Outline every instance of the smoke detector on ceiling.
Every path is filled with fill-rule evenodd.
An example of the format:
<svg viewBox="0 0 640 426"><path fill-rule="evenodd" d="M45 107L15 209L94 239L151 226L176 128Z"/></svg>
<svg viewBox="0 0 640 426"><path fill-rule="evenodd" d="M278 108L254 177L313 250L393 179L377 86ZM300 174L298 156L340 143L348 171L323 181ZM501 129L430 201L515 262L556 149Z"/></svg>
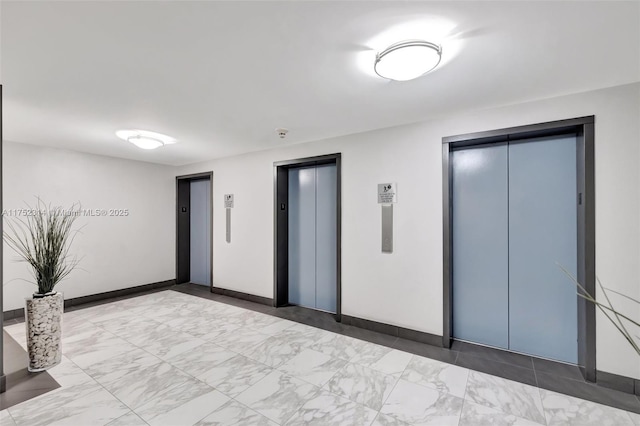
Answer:
<svg viewBox="0 0 640 426"><path fill-rule="evenodd" d="M289 131L288 129L284 128L276 128L275 131L279 138L284 139Z"/></svg>

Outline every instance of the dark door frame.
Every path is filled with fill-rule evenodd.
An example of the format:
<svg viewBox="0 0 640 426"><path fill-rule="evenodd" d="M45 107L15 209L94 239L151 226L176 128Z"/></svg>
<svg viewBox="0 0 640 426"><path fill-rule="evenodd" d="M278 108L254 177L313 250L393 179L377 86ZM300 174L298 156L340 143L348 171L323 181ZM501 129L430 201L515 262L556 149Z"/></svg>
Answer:
<svg viewBox="0 0 640 426"><path fill-rule="evenodd" d="M452 340L453 309L452 302L453 266L452 227L452 173L449 158L451 151L466 147L496 143L500 143L540 137L573 134L577 136L577 193L580 194L577 209L577 230L578 280L590 294L595 295L595 186L594 115L577 118L468 134L446 137L442 138L443 148L443 298L443 346L449 348ZM595 306L581 298L576 296L578 307L578 363L585 379L592 382L596 381L596 337Z"/></svg>
<svg viewBox="0 0 640 426"><path fill-rule="evenodd" d="M176 284L189 283L190 281L190 183L194 181L205 180L210 180L212 191L210 202L211 220L210 250L212 258L210 264L210 290L213 291L213 171L180 176L176 176Z"/></svg>
<svg viewBox="0 0 640 426"><path fill-rule="evenodd" d="M337 234L336 245L336 267L337 273L336 282L337 286L335 319L339 322L341 321L341 153L274 162L274 299L274 307L288 306L288 180L288 170L292 168L330 164L336 164L336 182L337 186L336 197L337 214L336 230Z"/></svg>

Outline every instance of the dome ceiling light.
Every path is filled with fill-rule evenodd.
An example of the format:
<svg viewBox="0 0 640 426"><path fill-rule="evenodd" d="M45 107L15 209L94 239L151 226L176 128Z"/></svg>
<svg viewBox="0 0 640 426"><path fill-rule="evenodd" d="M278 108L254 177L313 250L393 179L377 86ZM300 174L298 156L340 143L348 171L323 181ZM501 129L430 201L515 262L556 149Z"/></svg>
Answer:
<svg viewBox="0 0 640 426"><path fill-rule="evenodd" d="M142 149L148 150L152 150L169 144L173 144L177 142L177 140L169 136L154 132L142 130L121 130L116 132L116 134L119 138L129 142Z"/></svg>
<svg viewBox="0 0 640 426"><path fill-rule="evenodd" d="M427 41L419 40L408 40L393 44L381 52L376 55L374 67L375 72L381 77L386 79L398 81L408 81L419 77L433 70L440 63L442 51L441 46Z"/></svg>

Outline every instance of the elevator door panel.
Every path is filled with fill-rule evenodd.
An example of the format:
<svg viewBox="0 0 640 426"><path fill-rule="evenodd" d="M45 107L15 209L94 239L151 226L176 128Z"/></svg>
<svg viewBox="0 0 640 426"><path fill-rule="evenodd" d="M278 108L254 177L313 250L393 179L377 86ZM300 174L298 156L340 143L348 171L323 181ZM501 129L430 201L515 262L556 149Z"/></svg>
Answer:
<svg viewBox="0 0 640 426"><path fill-rule="evenodd" d="M337 178L335 165L323 165L311 167L290 169L288 178L289 204L288 248L289 274L289 303L335 313L337 306L336 272L337 268L337 240L336 236L337 216Z"/></svg>
<svg viewBox="0 0 640 426"><path fill-rule="evenodd" d="M210 180L198 180L190 182L190 282L196 284L211 286L211 240L212 236L211 223L211 184Z"/></svg>
<svg viewBox="0 0 640 426"><path fill-rule="evenodd" d="M316 308L324 311L335 312L337 304L336 297L337 257L336 253L337 241L337 206L336 202L337 180L335 165L324 165L316 167Z"/></svg>
<svg viewBox="0 0 640 426"><path fill-rule="evenodd" d="M315 308L316 300L316 220L316 175L315 168L301 168L289 170L289 302L298 305Z"/></svg>
<svg viewBox="0 0 640 426"><path fill-rule="evenodd" d="M562 266L575 277L577 268L576 159L576 136L537 139L509 145L509 263L510 348L516 351L577 364L577 303L576 288L558 266Z"/></svg>
<svg viewBox="0 0 640 426"><path fill-rule="evenodd" d="M508 349L508 240L507 145L494 145L451 152L453 196L453 334L455 338Z"/></svg>

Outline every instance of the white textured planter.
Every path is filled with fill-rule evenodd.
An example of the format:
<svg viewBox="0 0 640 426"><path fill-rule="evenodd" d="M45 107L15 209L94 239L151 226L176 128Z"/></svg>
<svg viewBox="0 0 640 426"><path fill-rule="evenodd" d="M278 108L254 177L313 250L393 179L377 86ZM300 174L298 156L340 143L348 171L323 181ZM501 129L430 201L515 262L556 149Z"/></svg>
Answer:
<svg viewBox="0 0 640 426"><path fill-rule="evenodd" d="M28 371L33 372L43 371L60 363L62 354L61 349L61 338L63 306L63 294L53 292L42 295L35 295L30 299L25 299L25 317L27 345L29 360Z"/></svg>

